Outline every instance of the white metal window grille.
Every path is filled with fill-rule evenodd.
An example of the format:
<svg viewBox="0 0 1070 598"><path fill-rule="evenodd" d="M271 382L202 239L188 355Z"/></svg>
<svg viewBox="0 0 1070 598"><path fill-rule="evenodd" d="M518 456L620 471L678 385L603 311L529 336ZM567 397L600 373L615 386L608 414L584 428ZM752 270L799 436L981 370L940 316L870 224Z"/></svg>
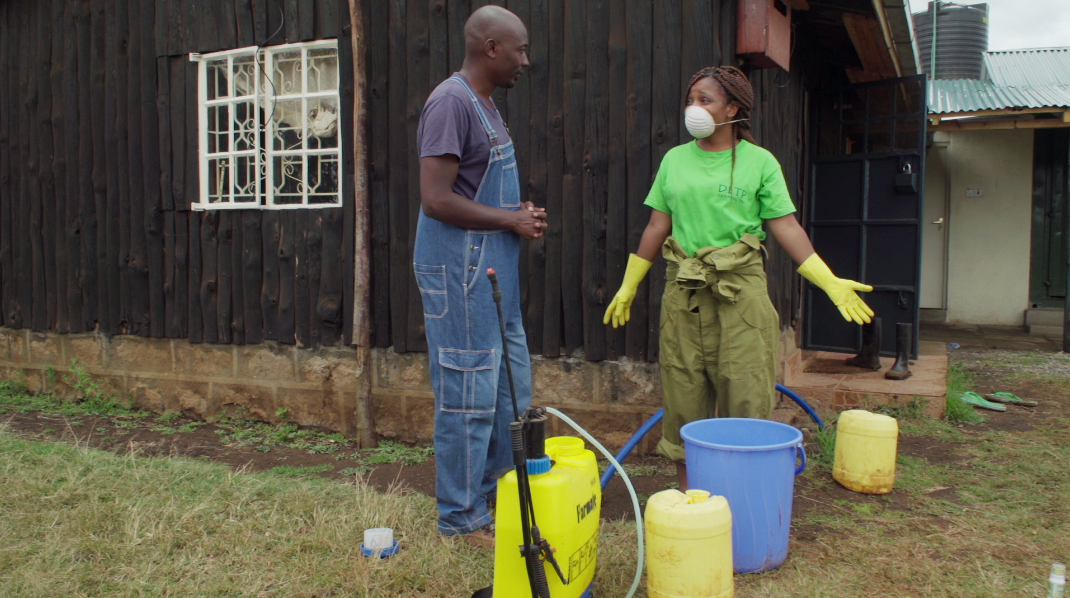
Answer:
<svg viewBox="0 0 1070 598"><path fill-rule="evenodd" d="M198 63L200 202L192 205L194 210L263 208L274 209L341 207L341 133L337 41L328 40L263 48L245 48L206 54L190 54L190 59Z"/></svg>

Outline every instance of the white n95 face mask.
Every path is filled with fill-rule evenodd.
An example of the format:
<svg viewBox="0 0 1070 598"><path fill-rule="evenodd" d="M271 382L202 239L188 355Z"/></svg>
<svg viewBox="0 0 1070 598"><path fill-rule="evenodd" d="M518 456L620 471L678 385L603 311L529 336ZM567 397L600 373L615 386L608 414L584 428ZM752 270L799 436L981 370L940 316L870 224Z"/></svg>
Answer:
<svg viewBox="0 0 1070 598"><path fill-rule="evenodd" d="M705 138L713 134L716 128L723 125L743 121L749 119L740 119L724 122L726 123L716 123L712 115L704 109L698 106L690 106L685 109L685 126L690 134L697 139Z"/></svg>

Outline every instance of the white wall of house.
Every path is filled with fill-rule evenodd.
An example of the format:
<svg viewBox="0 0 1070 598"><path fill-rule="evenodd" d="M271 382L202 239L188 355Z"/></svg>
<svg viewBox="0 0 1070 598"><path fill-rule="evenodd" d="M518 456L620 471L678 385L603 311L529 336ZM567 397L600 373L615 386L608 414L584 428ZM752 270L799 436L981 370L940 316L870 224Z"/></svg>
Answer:
<svg viewBox="0 0 1070 598"><path fill-rule="evenodd" d="M1023 325L1024 312L1029 306L1030 249L1032 196L1033 132L1029 130L998 130L994 131L951 131L947 150L928 152L927 169L950 170L947 252L947 320L951 322L1000 325ZM945 183L942 177L927 177L926 198L944 198L945 189L930 188ZM967 197L967 190L980 190L981 197ZM923 245L923 259L935 247Z"/></svg>

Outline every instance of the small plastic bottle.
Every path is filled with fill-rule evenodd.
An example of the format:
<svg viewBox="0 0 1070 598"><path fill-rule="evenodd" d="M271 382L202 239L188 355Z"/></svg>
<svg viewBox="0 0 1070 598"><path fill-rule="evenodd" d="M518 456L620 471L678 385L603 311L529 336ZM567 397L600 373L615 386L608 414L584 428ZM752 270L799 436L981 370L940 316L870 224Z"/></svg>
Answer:
<svg viewBox="0 0 1070 598"><path fill-rule="evenodd" d="M1056 563L1052 565L1051 573L1049 577L1049 590L1047 598L1063 598L1066 580L1065 576L1066 570L1065 564Z"/></svg>

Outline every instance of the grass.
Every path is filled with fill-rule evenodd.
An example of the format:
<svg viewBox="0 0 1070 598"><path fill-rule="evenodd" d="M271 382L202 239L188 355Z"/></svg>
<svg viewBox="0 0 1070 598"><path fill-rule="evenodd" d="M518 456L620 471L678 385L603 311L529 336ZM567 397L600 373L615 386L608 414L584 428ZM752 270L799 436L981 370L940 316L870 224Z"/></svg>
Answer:
<svg viewBox="0 0 1070 598"><path fill-rule="evenodd" d="M271 469L270 473L281 476L291 478L296 478L312 476L316 474L328 471L333 468L329 465L320 465L316 466L299 467L291 466L279 466Z"/></svg>
<svg viewBox="0 0 1070 598"><path fill-rule="evenodd" d="M1063 353L1055 353L1035 351L1024 351L1018 352L1003 351L994 353L981 360L981 366L998 368L1028 366L1046 366L1054 364L1070 365L1070 355Z"/></svg>
<svg viewBox="0 0 1070 598"><path fill-rule="evenodd" d="M440 537L434 530L434 504L429 497L398 492L380 493L361 485L344 485L316 478L237 473L224 466L195 460L142 458L133 454L119 455L62 444L23 441L0 430L0 537L4 538L0 562L0 595L10 598L53 596L294 596L455 596L457 588L477 588L489 584L491 571L487 556L457 541ZM407 547L396 559L370 560L358 554L364 528L390 526Z"/></svg>
<svg viewBox="0 0 1070 598"><path fill-rule="evenodd" d="M1006 383L1024 384L1058 390L1065 388L1067 377L1070 372L1070 354L1062 353L997 351L988 353L977 362L978 369L986 372Z"/></svg>
<svg viewBox="0 0 1070 598"><path fill-rule="evenodd" d="M961 399L962 394L971 389L971 377L961 362L950 362L948 369L948 374L946 408L946 420L952 423L974 423L984 421L984 417L977 413L974 407Z"/></svg>
<svg viewBox="0 0 1070 598"><path fill-rule="evenodd" d="M831 473L833 466L833 459L835 452L836 430L834 426L834 420L827 422L825 427L813 433L812 439L819 449L816 455L810 459L808 467L815 467L820 468L823 473Z"/></svg>
<svg viewBox="0 0 1070 598"><path fill-rule="evenodd" d="M187 420L180 411L170 411L156 416L119 400L118 395L105 393L95 378L87 373L80 361L72 360L70 373L63 375L63 381L71 388L74 399L60 397L52 391L32 394L21 380L0 380L0 412L43 413L66 416L68 426L77 427L83 425L77 418L83 416L109 416L116 427L131 430L143 427L165 436L194 432L208 423ZM382 442L378 448L352 452L354 442L340 433L305 427L289 422L275 424L249 419L247 410L240 406L235 412L222 415L213 421L217 438L222 445L248 445L258 452L269 453L277 446L306 451L311 454L336 454L337 458L354 460L362 462L353 470L365 473L374 465L393 463L415 465L425 462L433 453L432 447L411 447L389 441ZM54 369L46 373L47 389L54 389L58 375ZM278 408L276 417L284 419L290 414L287 408ZM343 477L354 477L350 472Z"/></svg>
<svg viewBox="0 0 1070 598"><path fill-rule="evenodd" d="M378 447L364 450L365 462L370 465L380 464L399 463L406 465L419 465L434 453L433 447L410 447L403 444L391 441L381 441Z"/></svg>
<svg viewBox="0 0 1070 598"><path fill-rule="evenodd" d="M435 507L432 498L395 489L383 493L368 488L361 477L372 459L395 462L428 457L427 449L386 444L378 451L336 452L365 460L338 473L349 477L349 485L317 476L332 467L282 467L260 474L241 473L204 460L119 455L66 444L19 439L0 427L0 596L16 598L47 596L179 596L364 597L463 596L491 582L492 556L435 533ZM735 576L736 597L932 596L938 598L1043 597L1051 563L1070 559L1070 479L1065 470L1070 461L1069 418L1055 407L1027 429L1010 432L968 423L959 416L937 421L921 415L918 402L895 407L902 433L956 454L951 462L936 462L903 453L897 458L896 491L883 497L838 492L829 475L835 440L834 425L811 437L811 465L803 475L813 490L797 497L789 559L773 573ZM635 560L635 528L631 522L603 521L595 595L623 597L631 583ZM217 432L243 443L255 436L274 442L308 441L326 436L297 436L298 429L238 420ZM391 526L405 547L397 557L372 561L358 555L363 528ZM60 409L74 408L27 394L14 383L0 383L0 408L21 409L33 401ZM949 378L949 395L970 388L968 372L953 364ZM180 421L154 422L142 415L143 425L173 424L178 433ZM89 414L83 407L67 419Z"/></svg>
<svg viewBox="0 0 1070 598"><path fill-rule="evenodd" d="M307 451L311 454L332 454L352 444L344 435L310 428L303 428L294 423L272 424L247 418L242 410L237 414L225 415L218 418L213 422L217 427L216 433L221 443L252 446L260 452L270 452L272 447L284 447ZM178 431L192 431L192 429L182 430Z"/></svg>
<svg viewBox="0 0 1070 598"><path fill-rule="evenodd" d="M884 497L854 496L796 519L796 533L811 534L815 541L795 544L786 566L768 575L737 577L737 596L1043 596L1046 573L1051 563L1065 559L1070 552L1070 527L1064 514L1070 506L1070 480L1065 474L1065 465L1070 462L1070 446L1058 432L1066 421L1025 433L988 432L966 436L956 450L965 456L963 464L939 465L918 457L898 456L895 494Z"/></svg>
<svg viewBox="0 0 1070 598"><path fill-rule="evenodd" d="M624 470L630 478L660 476L676 476L676 469L674 463L664 460L659 460L654 463L633 464L627 461L621 464ZM598 463L600 475L604 473L610 466L609 460L599 459Z"/></svg>
<svg viewBox="0 0 1070 598"><path fill-rule="evenodd" d="M59 443L25 441L0 430L0 536L5 539L0 558L0 595L15 598L64 595L111 596L458 596L490 583L491 556L434 532L434 502L428 497L397 490L380 494L359 482L355 487L319 478L313 468L279 468L263 474L244 474L201 460L118 455ZM921 458L899 457L897 498L852 496L795 519L795 534L810 534L812 541L794 541L786 564L772 573L735 577L739 598L823 596L1041 596L1049 564L1070 554L1070 482L1065 475L1070 449L1062 434L1070 422L1064 419L1027 433L983 432L966 438L962 448L968 459L963 466L934 465ZM623 596L631 581L635 555L635 525L617 521L603 523L596 588L598 595ZM406 547L399 556L374 562L359 555L362 530L390 526ZM953 487L952 500L927 497Z"/></svg>
<svg viewBox="0 0 1070 598"><path fill-rule="evenodd" d="M146 411L133 408L133 401L120 401L118 395L104 393L92 378L86 373L77 360L72 360L72 373L64 377L75 393L75 399L63 398L51 393L30 393L24 382L17 380L0 380L0 414L12 411L27 413L37 412L61 415L70 417L95 414L143 419L148 418L150 414Z"/></svg>

